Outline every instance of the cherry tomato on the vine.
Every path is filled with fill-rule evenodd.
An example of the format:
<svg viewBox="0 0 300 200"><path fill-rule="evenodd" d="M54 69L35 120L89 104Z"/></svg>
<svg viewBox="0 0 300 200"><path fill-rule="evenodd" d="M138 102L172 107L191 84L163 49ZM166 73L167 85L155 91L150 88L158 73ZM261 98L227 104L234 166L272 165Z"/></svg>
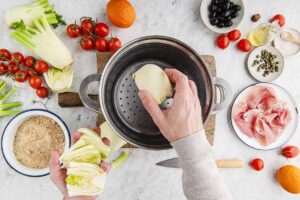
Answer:
<svg viewBox="0 0 300 200"><path fill-rule="evenodd" d="M29 68L34 66L35 62L35 58L32 56L27 56L24 61L24 65L27 67L29 67Z"/></svg>
<svg viewBox="0 0 300 200"><path fill-rule="evenodd" d="M11 62L10 64L9 62L8 68L8 72L14 74L18 71L19 71L19 66Z"/></svg>
<svg viewBox="0 0 300 200"><path fill-rule="evenodd" d="M83 37L80 41L80 45L82 49L86 50L90 50L93 49L94 46L94 42L92 38L90 37Z"/></svg>
<svg viewBox="0 0 300 200"><path fill-rule="evenodd" d="M34 76L32 77L37 76L37 72L33 69L32 68L28 68L27 71L27 72L29 76Z"/></svg>
<svg viewBox="0 0 300 200"><path fill-rule="evenodd" d="M40 89L42 86L42 78L37 76L33 77L29 77L29 84L32 88L36 89Z"/></svg>
<svg viewBox="0 0 300 200"><path fill-rule="evenodd" d="M81 33L81 28L76 24L72 24L68 25L67 29L67 33L69 37L74 38L78 37Z"/></svg>
<svg viewBox="0 0 300 200"><path fill-rule="evenodd" d="M95 48L98 50L96 51L102 52L107 51L107 43L105 39L101 37L99 38L95 41Z"/></svg>
<svg viewBox="0 0 300 200"><path fill-rule="evenodd" d="M110 32L109 28L106 24L102 23L97 23L94 29L94 33L99 36L102 37L106 37L109 33Z"/></svg>
<svg viewBox="0 0 300 200"><path fill-rule="evenodd" d="M6 49L0 49L0 61L7 61L11 60L11 53Z"/></svg>
<svg viewBox="0 0 300 200"><path fill-rule="evenodd" d="M35 70L40 73L43 73L48 71L49 67L47 63L41 60L40 60L36 62L35 66Z"/></svg>
<svg viewBox="0 0 300 200"><path fill-rule="evenodd" d="M3 63L0 63L0 75L5 75L8 71L8 66Z"/></svg>
<svg viewBox="0 0 300 200"><path fill-rule="evenodd" d="M122 45L120 40L117 38L112 38L108 43L108 49L112 51L115 51L119 49L119 47L120 49Z"/></svg>
<svg viewBox="0 0 300 200"><path fill-rule="evenodd" d="M20 70L16 72L14 77L17 82L25 82L26 81L28 76L26 71L22 70Z"/></svg>
<svg viewBox="0 0 300 200"><path fill-rule="evenodd" d="M12 55L11 59L11 63L13 63L17 65L21 65L24 61L24 57L23 54L22 54L19 52L14 52Z"/></svg>
<svg viewBox="0 0 300 200"><path fill-rule="evenodd" d="M36 93L38 97L42 98L46 98L47 97L49 92L47 88L43 87L40 87L40 88L36 90Z"/></svg>
<svg viewBox="0 0 300 200"><path fill-rule="evenodd" d="M93 33L94 25L94 21L93 23L92 19L88 18L84 18L81 22L81 30L84 35L90 35Z"/></svg>

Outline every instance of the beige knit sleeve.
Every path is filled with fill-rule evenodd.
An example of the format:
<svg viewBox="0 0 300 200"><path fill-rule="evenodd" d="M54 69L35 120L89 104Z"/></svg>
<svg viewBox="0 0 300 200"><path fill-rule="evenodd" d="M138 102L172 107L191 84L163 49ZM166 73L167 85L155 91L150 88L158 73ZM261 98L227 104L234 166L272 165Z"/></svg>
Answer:
<svg viewBox="0 0 300 200"><path fill-rule="evenodd" d="M212 149L206 138L204 130L201 131L172 143L172 145L175 149L178 155L179 159L179 164L182 169L183 173L182 178L182 182L184 193L188 200L231 200L232 198L230 193L224 182L223 178L220 174L215 163L215 161Z"/></svg>

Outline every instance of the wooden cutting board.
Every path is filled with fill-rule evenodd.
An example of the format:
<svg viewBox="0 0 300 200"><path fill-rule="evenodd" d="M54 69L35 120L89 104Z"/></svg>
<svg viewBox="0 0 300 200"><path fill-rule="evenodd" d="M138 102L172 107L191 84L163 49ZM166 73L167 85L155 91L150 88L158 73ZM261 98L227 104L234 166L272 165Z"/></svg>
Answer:
<svg viewBox="0 0 300 200"><path fill-rule="evenodd" d="M207 138L211 145L213 145L215 130L215 116L210 116L208 120L205 125L206 134ZM104 70L105 66L109 59L111 54L109 53L103 52L105 53L100 52L102 53L97 53L97 64L98 72L100 73ZM216 75L216 71L215 58L212 56L206 55L202 55L203 58L207 64L212 75L213 76L215 77ZM97 121L97 125L98 125L105 121L105 119L102 114L99 114L98 117ZM128 144L123 147L130 148L134 148L134 146Z"/></svg>

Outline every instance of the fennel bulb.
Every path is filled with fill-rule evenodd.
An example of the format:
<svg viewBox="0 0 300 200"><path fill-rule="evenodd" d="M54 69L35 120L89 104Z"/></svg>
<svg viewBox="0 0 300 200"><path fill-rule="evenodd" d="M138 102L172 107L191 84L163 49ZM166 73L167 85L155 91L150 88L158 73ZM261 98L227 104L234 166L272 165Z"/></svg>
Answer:
<svg viewBox="0 0 300 200"><path fill-rule="evenodd" d="M71 87L73 79L74 73L73 68L71 67L67 67L63 69L59 69L51 67L48 71L43 74L47 84L54 92L62 93L65 92Z"/></svg>
<svg viewBox="0 0 300 200"><path fill-rule="evenodd" d="M106 176L106 172L103 171L99 166L95 164L85 163L70 162L69 164L68 162L67 175L66 181L67 185L68 193L70 197L75 196L95 196L100 194L103 190L105 184Z"/></svg>
<svg viewBox="0 0 300 200"><path fill-rule="evenodd" d="M126 144L126 142L118 136L116 132L111 128L107 121L105 121L100 125L101 133L101 138L107 138L110 142L111 152L113 153L120 149L120 148Z"/></svg>
<svg viewBox="0 0 300 200"><path fill-rule="evenodd" d="M58 26L58 24L61 24L66 25L66 24L62 18L62 16L57 14L53 6L49 4L48 0L35 0L34 2L27 4L19 5L8 9L5 13L5 21L8 26L9 27L13 29L19 28L21 26L32 26L33 24L33 20L37 18L43 14L45 14L47 20L49 24L51 24L54 28Z"/></svg>
<svg viewBox="0 0 300 200"><path fill-rule="evenodd" d="M11 34L13 38L26 47L42 59L44 60L54 67L60 69L62 69L72 64L73 60L71 54L67 48L62 42L55 34L47 21L46 17L43 13L41 16L37 18L32 21L33 27L27 26L23 28L19 28Z"/></svg>
<svg viewBox="0 0 300 200"><path fill-rule="evenodd" d="M168 77L165 73L161 68L154 64L146 64L132 75L132 77L136 84L138 89L141 90L145 90L149 92L154 99L157 104L160 104L164 102L169 97L173 96L173 90L172 85Z"/></svg>

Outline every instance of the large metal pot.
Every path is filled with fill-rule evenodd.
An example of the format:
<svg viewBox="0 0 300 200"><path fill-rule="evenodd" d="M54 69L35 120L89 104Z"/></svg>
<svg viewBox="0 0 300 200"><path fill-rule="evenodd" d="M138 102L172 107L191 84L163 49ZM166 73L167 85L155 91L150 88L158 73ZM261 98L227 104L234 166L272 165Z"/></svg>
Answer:
<svg viewBox="0 0 300 200"><path fill-rule="evenodd" d="M132 73L145 64L149 63L153 63L163 68L170 67L178 69L185 74L196 83L201 104L202 110L202 117L206 123L209 115L220 111L229 105L232 96L230 87L225 80L218 78L213 78L210 73L204 60L191 48L187 45L173 38L161 36L147 36L135 40L127 44L114 54L107 64L102 74L95 74L87 76L82 82L80 88L80 96L83 103L86 107L96 112L103 114L105 118L111 126L123 139L132 144L141 147L151 149L166 149L171 147L169 143L160 132L143 106L137 94L138 90L132 78ZM87 86L94 81L100 81L99 94L99 102L89 98L87 94ZM220 102L216 104L216 87L220 93Z"/></svg>

